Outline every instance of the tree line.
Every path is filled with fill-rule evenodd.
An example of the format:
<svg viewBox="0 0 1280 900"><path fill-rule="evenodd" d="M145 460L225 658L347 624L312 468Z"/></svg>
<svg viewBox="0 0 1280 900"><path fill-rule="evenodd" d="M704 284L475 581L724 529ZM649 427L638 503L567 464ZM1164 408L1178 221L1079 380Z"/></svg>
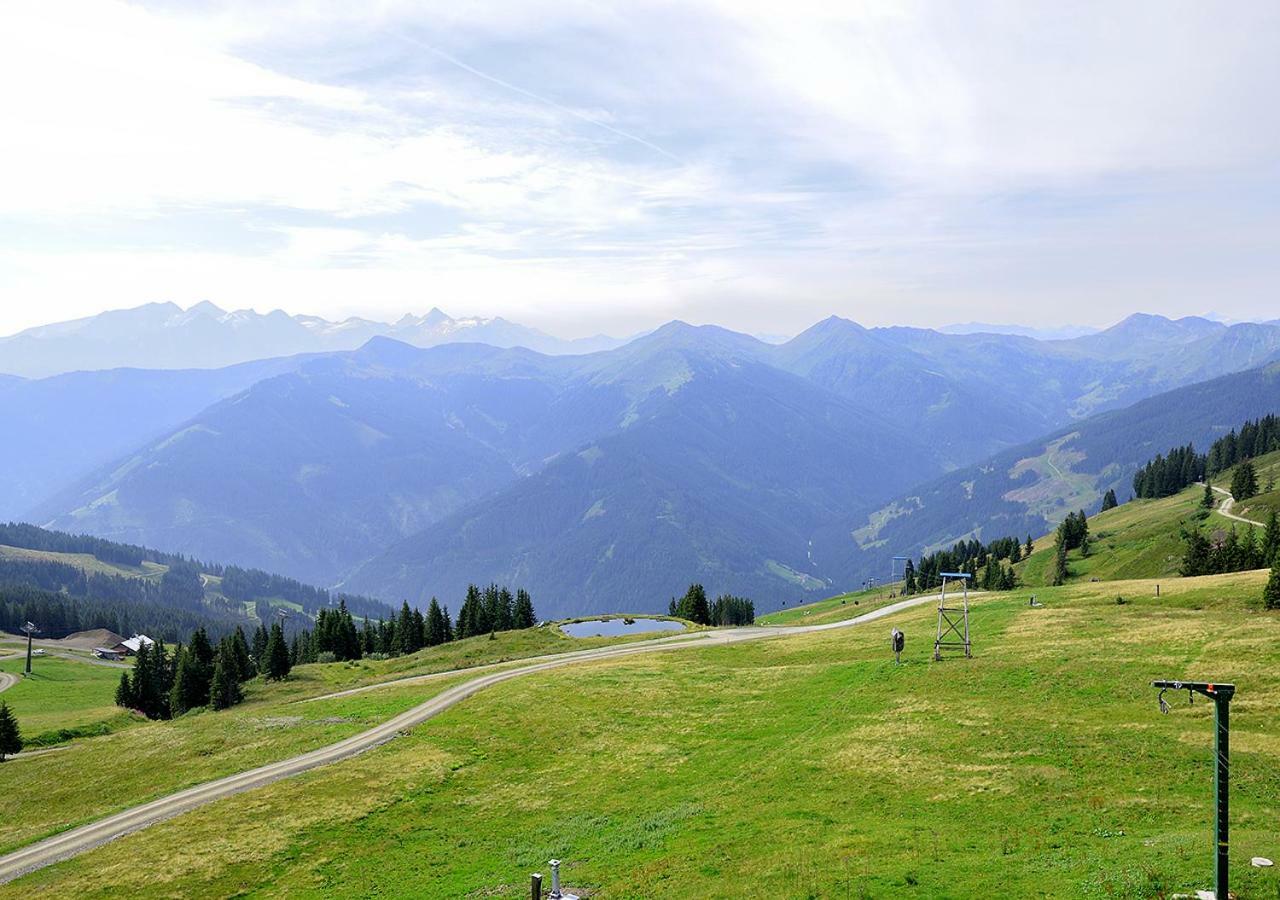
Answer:
<svg viewBox="0 0 1280 900"><path fill-rule="evenodd" d="M921 556L918 564L909 559L904 564L903 595L911 595L939 588L942 582L941 572L958 572L970 574L972 585L984 590L1013 590L1018 582L1012 566L1031 553L1032 539L1028 535L1025 546L1015 537L1001 537L986 543L973 539L959 541L948 550L940 550Z"/></svg>
<svg viewBox="0 0 1280 900"><path fill-rule="evenodd" d="M696 624L711 626L743 626L753 624L755 619L754 603L749 599L728 594L722 594L709 603L704 586L694 582L682 598L671 598L668 608L668 616L685 619Z"/></svg>
<svg viewBox="0 0 1280 900"><path fill-rule="evenodd" d="M1233 524L1226 532L1219 531L1207 536L1197 527L1184 528L1182 534L1185 546L1180 572L1187 577L1244 571L1273 566L1280 562L1280 527L1274 509L1269 514L1261 538L1250 524L1241 535Z"/></svg>
<svg viewBox="0 0 1280 900"><path fill-rule="evenodd" d="M1190 485L1205 480L1209 465L1208 457L1197 453L1191 443L1183 447L1171 449L1167 455L1159 454L1136 472L1133 479L1134 497L1145 499L1155 499L1174 495Z"/></svg>
<svg viewBox="0 0 1280 900"><path fill-rule="evenodd" d="M242 683L256 676L266 659L252 659L243 629L238 627L213 646L205 629L196 629L186 645L177 645L171 654L162 640L140 646L131 672L123 672L115 696L116 705L138 711L152 719L168 719L199 707L221 710L243 701Z"/></svg>
<svg viewBox="0 0 1280 900"><path fill-rule="evenodd" d="M1242 462L1280 449L1280 416L1270 415L1258 419L1247 421L1239 428L1220 438L1211 445L1208 455L1208 474L1212 475L1223 471Z"/></svg>
<svg viewBox="0 0 1280 900"><path fill-rule="evenodd" d="M319 611L313 628L304 628L294 633L288 652L291 664L353 660L365 657L379 658L413 653L426 648L473 636L535 627L537 619L532 599L525 589L517 589L513 594L508 587L492 584L482 589L475 585L469 586L455 623L451 620L448 608L432 598L425 613L404 601L397 616L372 621L367 615L359 627L342 597L337 608ZM260 627L254 638L255 646L269 637L265 627Z"/></svg>

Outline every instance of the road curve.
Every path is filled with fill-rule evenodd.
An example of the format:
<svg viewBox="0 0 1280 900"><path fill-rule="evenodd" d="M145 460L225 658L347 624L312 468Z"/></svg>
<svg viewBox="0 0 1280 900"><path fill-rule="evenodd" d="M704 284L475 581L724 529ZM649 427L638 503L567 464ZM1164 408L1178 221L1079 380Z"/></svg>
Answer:
<svg viewBox="0 0 1280 900"><path fill-rule="evenodd" d="M1220 494L1225 495L1225 498L1217 509L1220 514L1229 519L1258 527L1266 527L1264 523L1249 519L1233 514L1231 510L1234 504L1235 500L1231 493L1227 490L1215 486L1211 489Z"/></svg>
<svg viewBox="0 0 1280 900"><path fill-rule="evenodd" d="M380 745L451 708L480 691L504 681L573 664L696 647L717 646L843 628L874 621L910 608L938 600L937 594L909 598L847 620L820 625L779 627L756 626L712 631L565 653L543 658L532 664L482 675L452 687L425 702L369 730L314 751L192 787L39 841L0 858L0 885L22 875L85 852L120 837L214 801L353 756ZM471 670L459 670L383 683L377 687L464 673Z"/></svg>

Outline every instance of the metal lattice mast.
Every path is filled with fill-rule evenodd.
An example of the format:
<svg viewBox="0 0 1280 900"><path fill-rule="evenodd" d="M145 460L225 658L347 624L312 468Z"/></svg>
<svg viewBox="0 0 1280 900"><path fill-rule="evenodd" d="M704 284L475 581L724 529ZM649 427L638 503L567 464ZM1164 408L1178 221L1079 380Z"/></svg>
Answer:
<svg viewBox="0 0 1280 900"><path fill-rule="evenodd" d="M934 657L935 661L941 661L943 650L963 650L965 658L972 658L971 647L967 595L967 584L971 574L954 572L941 572L942 584L938 609L938 618ZM962 587L962 601L960 606L947 606L947 585L950 580L960 580Z"/></svg>

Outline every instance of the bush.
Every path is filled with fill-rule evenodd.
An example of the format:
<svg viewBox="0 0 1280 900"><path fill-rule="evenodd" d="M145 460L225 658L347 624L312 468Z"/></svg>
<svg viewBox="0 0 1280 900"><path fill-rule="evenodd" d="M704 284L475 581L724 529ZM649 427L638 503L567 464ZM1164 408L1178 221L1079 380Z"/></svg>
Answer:
<svg viewBox="0 0 1280 900"><path fill-rule="evenodd" d="M317 653L316 662L321 663L333 663L337 661L337 657L334 651L324 651Z"/></svg>

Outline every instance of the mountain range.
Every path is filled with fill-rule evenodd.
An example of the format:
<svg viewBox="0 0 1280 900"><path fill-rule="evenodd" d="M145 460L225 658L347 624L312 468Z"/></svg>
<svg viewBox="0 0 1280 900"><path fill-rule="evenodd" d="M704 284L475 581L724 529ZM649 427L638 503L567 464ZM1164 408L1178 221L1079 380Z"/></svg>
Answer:
<svg viewBox="0 0 1280 900"><path fill-rule="evenodd" d="M212 370L83 372L43 379L0 379L6 422L18 438L5 446L0 508L44 525L253 566L392 600L455 596L467 582L493 580L534 589L546 614L567 615L610 609L655 610L692 581L753 596L761 610L828 591L887 567L884 557L974 534L1038 529L1122 481L1148 445L1126 438L1113 471L1087 468L1111 461L1098 448L1137 421L1149 446L1166 450L1201 420L1176 413L1189 397L1168 391L1280 360L1280 327L1136 315L1105 331L1059 341L990 333L950 334L915 328L868 328L834 317L777 346L723 328L674 323L615 348L566 356L472 342L423 347L377 335L354 350L311 353ZM1207 397L1195 408L1216 428L1275 408L1265 379L1238 405ZM1070 492L1054 484L1054 466L1072 476ZM1009 483L975 477L989 469Z"/></svg>
<svg viewBox="0 0 1280 900"><path fill-rule="evenodd" d="M307 353L357 349L375 336L388 336L420 348L455 342L479 342L501 347L522 346L550 354L588 352L616 347L624 341L604 336L575 340L563 340L502 318L452 318L435 307L423 316L406 315L391 324L353 317L335 323L316 316L290 315L278 309L264 315L251 310L225 311L206 300L185 310L173 303L154 303L30 329L0 339L0 373L36 378L80 370L97 370L124 367L159 369L216 368L253 360Z"/></svg>

